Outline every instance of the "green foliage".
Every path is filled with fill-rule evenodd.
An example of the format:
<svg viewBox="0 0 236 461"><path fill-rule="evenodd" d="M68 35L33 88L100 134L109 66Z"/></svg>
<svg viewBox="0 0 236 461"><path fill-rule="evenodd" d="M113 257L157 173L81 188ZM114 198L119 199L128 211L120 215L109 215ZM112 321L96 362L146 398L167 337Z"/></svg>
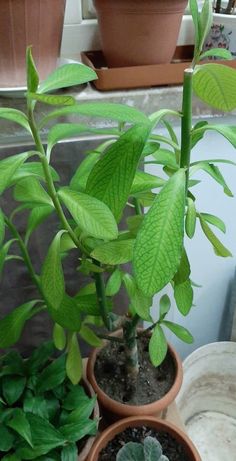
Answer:
<svg viewBox="0 0 236 461"><path fill-rule="evenodd" d="M169 461L167 457L162 454L162 448L159 442L154 437L147 436L142 443L130 442L126 443L119 451L116 457L116 461Z"/></svg>
<svg viewBox="0 0 236 461"><path fill-rule="evenodd" d="M92 414L95 402L95 397L89 398L81 385L72 385L66 377L66 371L65 367L66 357L62 355L56 359L51 360L51 353L55 352L51 343L46 344L34 351L31 357L21 362L20 375L18 374L16 364L19 360L17 355L13 357L11 353L3 356L0 379L0 401L5 403L0 408L0 456L13 461L24 459L55 459L73 459L66 457L75 453L76 442L89 435L95 435L98 422L90 418Z"/></svg>

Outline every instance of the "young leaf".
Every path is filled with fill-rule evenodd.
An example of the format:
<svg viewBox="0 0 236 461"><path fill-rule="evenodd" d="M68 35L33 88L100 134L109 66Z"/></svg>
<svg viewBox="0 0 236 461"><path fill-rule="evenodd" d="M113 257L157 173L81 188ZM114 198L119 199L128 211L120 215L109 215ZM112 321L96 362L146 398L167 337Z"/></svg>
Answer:
<svg viewBox="0 0 236 461"><path fill-rule="evenodd" d="M202 48L207 37L209 33L213 22L212 1L210 0L205 0L200 14L199 17L199 23L200 37L199 50L200 52Z"/></svg>
<svg viewBox="0 0 236 461"><path fill-rule="evenodd" d="M165 295L162 296L160 300L160 318L162 319L166 316L169 311L171 306L171 302L169 296L165 294Z"/></svg>
<svg viewBox="0 0 236 461"><path fill-rule="evenodd" d="M7 426L14 430L16 432L27 441L30 446L33 447L30 425L25 414L22 409L18 408L16 408L13 413L13 417L7 424Z"/></svg>
<svg viewBox="0 0 236 461"><path fill-rule="evenodd" d="M76 104L76 101L74 97L68 95L64 96L65 95L56 95L40 94L32 92L30 92L26 95L32 100L33 100L41 102L45 104L52 105L57 105L70 106Z"/></svg>
<svg viewBox="0 0 236 461"><path fill-rule="evenodd" d="M33 177L28 177L23 179L17 183L14 189L14 199L23 203L28 202L39 205L40 206L44 205L48 205L53 206L53 203L50 197L37 179Z"/></svg>
<svg viewBox="0 0 236 461"><path fill-rule="evenodd" d="M32 56L31 47L27 47L26 55L27 75L27 88L29 92L36 92L38 87L39 82L39 78L37 70Z"/></svg>
<svg viewBox="0 0 236 461"><path fill-rule="evenodd" d="M67 188L63 188L59 190L58 195L67 208L78 225L82 229L88 234L98 239L111 240L117 238L118 232L117 226L114 218L111 212L107 206L99 200L86 194L74 191Z"/></svg>
<svg viewBox="0 0 236 461"><path fill-rule="evenodd" d="M113 265L123 264L131 261L133 257L134 239L130 239L126 240L120 240L122 241L117 240L110 242L102 244L97 247L92 251L91 256L98 261L104 264Z"/></svg>
<svg viewBox="0 0 236 461"><path fill-rule="evenodd" d="M109 279L106 285L106 296L113 296L119 292L121 286L122 280L122 272L117 268L112 274Z"/></svg>
<svg viewBox="0 0 236 461"><path fill-rule="evenodd" d="M53 329L53 340L56 348L61 351L66 347L66 337L64 329L59 325L56 322Z"/></svg>
<svg viewBox="0 0 236 461"><path fill-rule="evenodd" d="M15 155L4 159L0 161L0 195L7 188L14 174L27 159L29 157L31 153L30 152L26 152L24 153Z"/></svg>
<svg viewBox="0 0 236 461"><path fill-rule="evenodd" d="M1 247L4 240L5 234L5 222L4 215L0 207L0 247Z"/></svg>
<svg viewBox="0 0 236 461"><path fill-rule="evenodd" d="M149 125L138 125L133 127L123 134L107 151L96 164L92 170L87 181L86 192L104 202L111 210L117 221L121 218L122 213L128 199L139 161L141 155L150 129Z"/></svg>
<svg viewBox="0 0 236 461"><path fill-rule="evenodd" d="M219 229L224 233L226 232L226 227L224 222L218 217L214 215L206 213L201 213L201 215L205 221L213 225Z"/></svg>
<svg viewBox="0 0 236 461"><path fill-rule="evenodd" d="M46 257L43 264L41 276L41 283L42 289L46 298L50 305L53 309L58 310L63 299L65 292L65 286L64 277L61 260L60 245L60 240L62 235L65 231L58 232L50 246Z"/></svg>
<svg viewBox="0 0 236 461"><path fill-rule="evenodd" d="M206 236L211 243L214 249L218 256L224 257L228 257L232 256L231 252L222 244L213 232L205 221L201 214L199 214L200 223L203 231Z"/></svg>
<svg viewBox="0 0 236 461"><path fill-rule="evenodd" d="M188 279L183 282L178 284L174 284L174 295L177 306L182 315L186 316L189 312L190 311L193 304L193 290L192 285L190 279Z"/></svg>
<svg viewBox="0 0 236 461"><path fill-rule="evenodd" d="M79 335L81 336L84 341L93 347L100 347L102 346L102 342L100 338L95 334L93 330L91 330L88 326L84 325L82 325L80 331L79 330Z"/></svg>
<svg viewBox="0 0 236 461"><path fill-rule="evenodd" d="M90 68L80 63L73 63L71 64L66 64L60 67L55 70L40 84L39 89L39 93L45 93L54 90L73 86L88 82L97 79L96 73Z"/></svg>
<svg viewBox="0 0 236 461"><path fill-rule="evenodd" d="M0 347L5 348L10 347L18 341L20 337L26 321L31 317L33 313L32 311L37 301L31 301L24 304L19 307L15 308L11 313L7 315L2 319L0 321Z"/></svg>
<svg viewBox="0 0 236 461"><path fill-rule="evenodd" d="M187 212L185 222L185 229L187 236L191 239L192 239L195 233L196 225L196 215L197 217L195 205L194 201L190 198L187 198L187 203L188 207L187 208Z"/></svg>
<svg viewBox="0 0 236 461"><path fill-rule="evenodd" d="M147 295L152 295L161 290L171 279L177 270L182 251L185 203L185 174L183 169L181 169L171 177L156 198L152 206L145 217L142 225L138 233L134 249L134 258L133 260L136 280L141 290Z"/></svg>
<svg viewBox="0 0 236 461"><path fill-rule="evenodd" d="M3 376L2 379L2 393L5 400L8 404L10 406L17 402L18 400L21 396L25 388L26 382L26 377L22 376L15 376L11 375L13 376Z"/></svg>
<svg viewBox="0 0 236 461"><path fill-rule="evenodd" d="M12 121L23 127L28 131L31 133L31 131L27 117L24 113L18 110L9 108L0 108L0 118L1 118Z"/></svg>
<svg viewBox="0 0 236 461"><path fill-rule="evenodd" d="M149 353L152 364L156 367L158 366L162 363L166 356L168 348L167 342L163 331L161 325L157 324L154 329L151 337L149 343Z"/></svg>
<svg viewBox="0 0 236 461"><path fill-rule="evenodd" d="M53 389L60 385L65 379L66 375L65 364L65 357L66 356L62 355L55 359L45 368L43 370L38 377L36 386L38 394L39 393L43 393L45 392Z"/></svg>
<svg viewBox="0 0 236 461"><path fill-rule="evenodd" d="M229 112L236 108L236 92L232 91L236 84L236 70L227 66L219 64L205 64L200 66L196 66L193 77L193 88L197 96L203 101L213 107L222 111Z"/></svg>
<svg viewBox="0 0 236 461"><path fill-rule="evenodd" d="M203 52L200 57L200 60L211 57L217 57L221 59L232 60L233 58L231 53L229 50L222 48L213 48Z"/></svg>
<svg viewBox="0 0 236 461"><path fill-rule="evenodd" d="M174 277L174 280L175 284L180 284L188 280L191 272L190 266L187 254L185 249L183 249L183 250L179 266L177 271Z"/></svg>
<svg viewBox="0 0 236 461"><path fill-rule="evenodd" d="M76 385L81 380L83 371L82 360L81 354L78 342L76 333L73 333L70 338L68 342L68 352L66 362L66 372L68 377L72 383L72 384ZM77 441L78 439L74 440L72 441Z"/></svg>
<svg viewBox="0 0 236 461"><path fill-rule="evenodd" d="M179 338L183 341L189 344L192 344L194 340L194 339L190 332L185 328L175 323L168 321L163 321L162 324L166 326L168 328Z"/></svg>
<svg viewBox="0 0 236 461"><path fill-rule="evenodd" d="M190 9L193 21L194 27L194 33L195 37L194 39L195 45L194 56L199 53L200 49L200 39L201 41L200 34L200 19L198 9L198 4L197 0L189 0Z"/></svg>

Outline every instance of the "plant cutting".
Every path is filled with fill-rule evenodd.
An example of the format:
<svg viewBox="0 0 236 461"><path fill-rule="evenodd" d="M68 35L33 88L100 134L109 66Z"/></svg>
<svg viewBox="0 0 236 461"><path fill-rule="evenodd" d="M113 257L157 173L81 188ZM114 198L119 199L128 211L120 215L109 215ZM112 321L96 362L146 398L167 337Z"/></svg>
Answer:
<svg viewBox="0 0 236 461"><path fill-rule="evenodd" d="M89 361L88 375L100 399L104 397L103 406L120 415L161 412L175 397L181 384L181 365L177 355L166 342L164 327L189 344L193 341L191 333L183 327L166 319L171 305L167 295L162 296L156 318L151 318L152 297L170 283L173 289L177 307L183 315L189 314L193 303L193 286L190 276L190 266L184 246L184 227L187 238L193 238L197 222L218 255L224 257L232 255L215 234L210 226L224 230L224 223L217 217L199 210L192 187L196 185L195 172L201 169L221 185L228 196L232 195L218 167L220 159L207 159L203 161L192 161L190 157L191 150L209 130L214 130L225 137L236 147L236 128L202 122L192 127L192 89L205 102L224 111L230 111L236 107L234 85L236 74L234 70L218 64L199 64L200 60L208 56L209 52L202 53L202 46L211 25L212 11L210 1L205 2L202 12L198 12L197 3L192 0L191 5L196 32L196 43L192 65L185 71L183 91L183 105L180 111L160 110L148 116L129 106L109 103L78 103L68 94L53 94L55 90L90 81L97 77L92 70L80 64L70 64L60 67L41 83L29 48L27 52L27 113L8 108L0 108L0 116L23 126L30 134L34 142L34 149L2 160L0 164L1 192L9 188L18 204L13 212L3 209L0 216L2 245L1 254L1 265L9 259L24 263L38 291L38 298L18 307L0 321L0 348L7 348L17 342L28 319L40 311L47 311L54 321L53 338L58 350L66 350L66 374L75 385L82 377L82 360L77 335L94 347L101 347L103 338L110 344L96 352ZM94 133L110 136L93 151L87 154L66 186L61 184L57 173L51 164L56 143L82 133ZM59 220L39 274L34 269L28 244L36 228L53 213ZM74 294L68 292L63 270L64 258L70 258L73 249L78 258L78 279L81 272L88 276L87 283ZM115 127L105 129L74 122L58 122L52 126L52 121L60 117L85 115L116 121ZM114 297L122 289L126 289L128 300L125 315L118 315L113 308ZM40 103L59 107L40 119L36 119L35 106ZM142 170L147 161L159 165L164 177L150 175ZM182 130L180 143L171 124L165 118L169 116L180 118ZM28 218L25 230L20 232L17 227L17 215L28 210ZM40 129L48 127L47 146L43 146ZM121 227L121 219L127 207L134 212ZM219 54L225 58L232 57L226 50L213 50L210 55ZM164 123L168 135L157 134L159 123ZM144 331L140 331L139 322L145 320L152 324ZM143 215L143 206L150 206L149 212ZM104 376L97 377L101 369ZM127 269L126 263L131 263L131 268Z"/></svg>
<svg viewBox="0 0 236 461"><path fill-rule="evenodd" d="M165 461L200 461L200 457L188 436L175 426L165 421L160 420L154 417L144 415L137 417L131 417L123 419L113 424L102 433L95 442L88 457L88 461L129 461L127 460L146 461L156 460Z"/></svg>
<svg viewBox="0 0 236 461"><path fill-rule="evenodd" d="M1 386L0 401L0 457L4 460L34 459L41 460L63 460L67 459L85 461L93 440L92 436L96 435L98 422L97 407L93 414L96 403L96 395L91 396L91 392L87 384L73 386L66 376L65 363L65 354L61 355L52 361L51 359L55 350L53 343L45 343L37 349L25 360L14 350L1 357L1 373L0 382Z"/></svg>

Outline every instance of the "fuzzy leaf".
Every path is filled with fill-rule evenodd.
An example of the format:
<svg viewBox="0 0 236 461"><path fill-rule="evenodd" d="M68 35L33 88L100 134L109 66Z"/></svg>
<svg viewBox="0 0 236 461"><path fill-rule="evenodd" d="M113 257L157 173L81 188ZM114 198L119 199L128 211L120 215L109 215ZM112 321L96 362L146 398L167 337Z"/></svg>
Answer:
<svg viewBox="0 0 236 461"><path fill-rule="evenodd" d="M116 461L141 461L145 460L144 455L143 447L142 444L134 442L129 442L123 446L119 451L117 454Z"/></svg>
<svg viewBox="0 0 236 461"><path fill-rule="evenodd" d="M153 331L152 335L149 342L149 353L152 364L156 367L160 365L162 363L166 356L168 348L167 342L163 331L160 325L158 324L157 324Z"/></svg>
<svg viewBox="0 0 236 461"><path fill-rule="evenodd" d="M55 70L40 84L39 89L39 93L45 93L54 90L73 86L88 82L96 79L97 77L96 73L90 68L82 64L78 63L73 63L71 64L66 64L60 67Z"/></svg>
<svg viewBox="0 0 236 461"><path fill-rule="evenodd" d="M127 240L118 240L102 244L95 248L91 254L92 257L98 261L104 264L113 265L123 264L131 261L133 257L134 239L129 239Z"/></svg>
<svg viewBox="0 0 236 461"><path fill-rule="evenodd" d="M136 280L141 290L147 295L153 295L164 287L173 277L178 267L182 251L185 203L185 171L181 169L171 177L156 198L152 206L145 217L137 236L134 251L134 267Z"/></svg>

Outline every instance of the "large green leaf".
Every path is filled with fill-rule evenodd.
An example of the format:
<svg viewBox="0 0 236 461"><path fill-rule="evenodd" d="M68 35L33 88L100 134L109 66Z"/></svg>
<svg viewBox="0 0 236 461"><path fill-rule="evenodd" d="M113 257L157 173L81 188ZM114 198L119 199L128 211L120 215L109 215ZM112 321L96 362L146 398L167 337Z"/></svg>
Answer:
<svg viewBox="0 0 236 461"><path fill-rule="evenodd" d="M152 163L156 163L161 165L168 166L171 168L176 169L178 169L178 165L177 165L175 156L173 152L169 150L162 148L161 148L157 150L152 154L155 160L156 161L150 162Z"/></svg>
<svg viewBox="0 0 236 461"><path fill-rule="evenodd" d="M117 220L119 220L128 199L138 164L150 129L149 125L145 125L141 126L137 125L129 130L119 138L117 142L112 145L94 167L89 176L86 189L87 193L103 201L111 210Z"/></svg>
<svg viewBox="0 0 236 461"><path fill-rule="evenodd" d="M31 396L33 397L28 397L24 398L23 407L24 412L26 413L30 413L35 414L42 417L43 418L48 419L48 411L47 406L48 400L45 400L43 396Z"/></svg>
<svg viewBox="0 0 236 461"><path fill-rule="evenodd" d="M68 345L68 352L66 362L66 371L67 375L71 382L75 385L81 380L83 371L82 359L77 337L76 333L72 333L71 337L69 338ZM72 440L75 441L77 440Z"/></svg>
<svg viewBox="0 0 236 461"><path fill-rule="evenodd" d="M73 386L69 392L67 393L62 405L62 407L66 410L70 411L79 408L81 404L85 401L87 404L88 400L88 397L85 392L84 388L80 385L76 385L78 386Z"/></svg>
<svg viewBox="0 0 236 461"><path fill-rule="evenodd" d="M39 205L48 205L53 206L53 203L50 197L37 179L33 177L28 177L23 179L17 183L14 189L14 196L15 200L25 203L33 203Z"/></svg>
<svg viewBox="0 0 236 461"><path fill-rule="evenodd" d="M31 447L33 447L32 441L31 430L30 425L27 419L27 417L22 409L18 408L16 408L13 413L13 417L7 424L7 426L14 430L17 433L26 440Z"/></svg>
<svg viewBox="0 0 236 461"><path fill-rule="evenodd" d="M196 66L193 77L193 88L197 96L206 103L215 108L224 111L224 112L231 111L236 108L236 93L234 89L236 85L236 70L227 66L219 64L210 64L212 63L199 66Z"/></svg>
<svg viewBox="0 0 236 461"><path fill-rule="evenodd" d="M26 363L27 369L30 374L34 374L47 363L50 358L53 354L55 350L54 346L52 341L43 343L40 347L39 347L33 350L33 351L30 357L27 361Z"/></svg>
<svg viewBox="0 0 236 461"><path fill-rule="evenodd" d="M156 367L160 365L162 363L166 356L168 348L167 342L163 331L161 325L157 324L154 329L152 333L152 335L149 342L149 353L152 364Z"/></svg>
<svg viewBox="0 0 236 461"><path fill-rule="evenodd" d="M65 287L63 270L61 260L60 241L63 231L58 232L50 246L47 255L43 264L41 276L41 283L42 289L46 298L50 305L53 309L58 310L63 299L65 292Z"/></svg>
<svg viewBox="0 0 236 461"><path fill-rule="evenodd" d="M123 264L128 262L132 260L133 258L134 239L130 239L126 240L118 240L102 244L98 246L92 251L91 256L98 261L104 264L113 265Z"/></svg>
<svg viewBox="0 0 236 461"><path fill-rule="evenodd" d="M185 202L185 171L181 169L171 177L156 198L152 206L145 217L137 236L134 251L134 258L133 260L136 280L141 290L147 295L152 295L161 290L172 278L176 272L179 264L182 252L183 242Z"/></svg>
<svg viewBox="0 0 236 461"><path fill-rule="evenodd" d="M37 392L42 393L53 389L60 385L65 379L66 375L65 362L66 364L65 356L62 354L59 358L55 359L42 371L38 377L37 382L36 389L37 387Z"/></svg>
<svg viewBox="0 0 236 461"><path fill-rule="evenodd" d="M74 219L81 229L85 231L88 234L99 239L109 239L111 240L116 238L118 234L117 226L114 218L111 212L107 206L99 200L86 194L74 191L67 188L63 188L59 190L58 195L72 215Z"/></svg>
<svg viewBox="0 0 236 461"><path fill-rule="evenodd" d="M28 152L18 154L4 159L0 161L0 194L8 187L10 182L12 178L16 172L32 153Z"/></svg>
<svg viewBox="0 0 236 461"><path fill-rule="evenodd" d="M0 321L0 347L5 348L10 347L18 341L20 337L26 321L31 317L33 313L32 311L37 301L31 301L24 304L19 307L15 308L11 313L7 315L2 319Z"/></svg>
<svg viewBox="0 0 236 461"><path fill-rule="evenodd" d="M70 64L66 64L60 67L55 70L40 84L39 89L39 93L45 93L53 90L72 86L88 82L96 79L97 77L96 73L90 68L82 64L78 63L72 63Z"/></svg>
<svg viewBox="0 0 236 461"><path fill-rule="evenodd" d="M20 125L25 128L25 129L31 133L31 131L27 117L24 113L16 109L6 108L0 108L0 118L1 118L12 121Z"/></svg>

